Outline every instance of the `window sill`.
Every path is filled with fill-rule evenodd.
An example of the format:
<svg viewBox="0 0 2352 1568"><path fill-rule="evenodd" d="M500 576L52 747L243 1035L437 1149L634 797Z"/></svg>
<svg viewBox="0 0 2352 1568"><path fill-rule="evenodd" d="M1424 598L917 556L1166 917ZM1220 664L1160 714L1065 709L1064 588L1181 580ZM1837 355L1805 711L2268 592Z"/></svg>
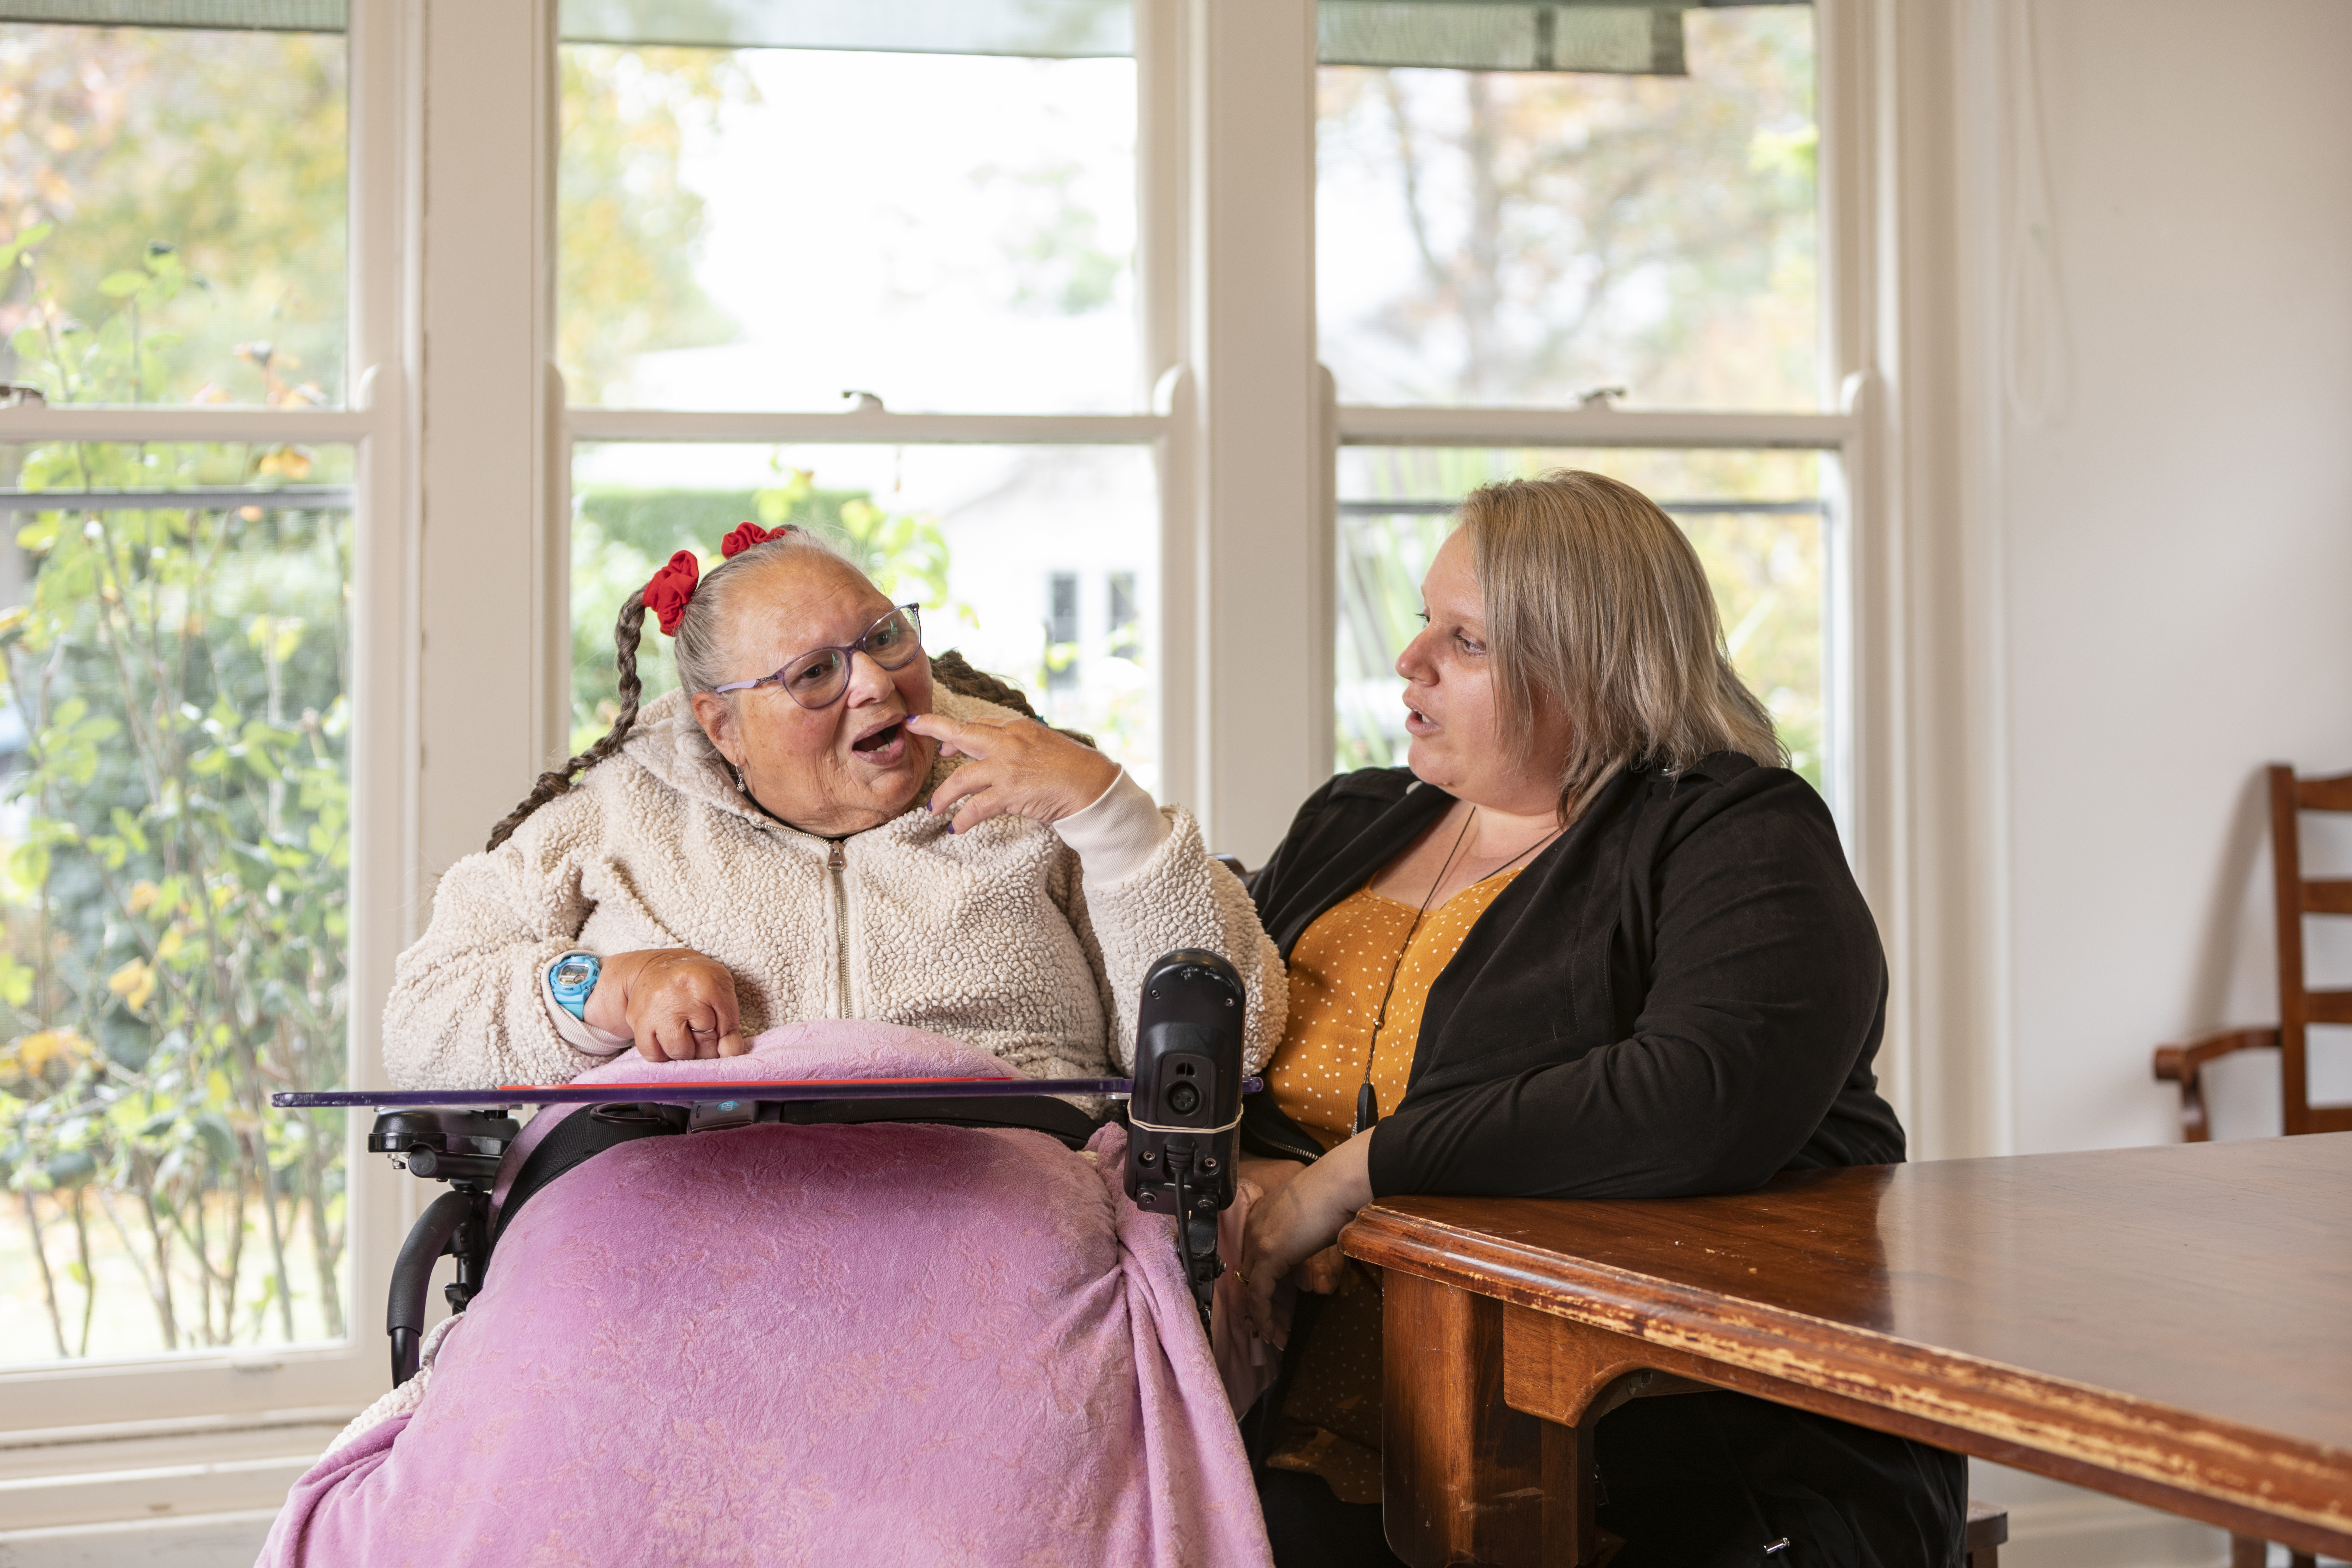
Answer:
<svg viewBox="0 0 2352 1568"><path fill-rule="evenodd" d="M236 1529L250 1524L247 1515L273 1516L292 1483L358 1412L358 1407L331 1406L19 1431L0 1436L0 1516L10 1527L0 1534L0 1558L14 1563L23 1536L88 1526L236 1518Z"/></svg>

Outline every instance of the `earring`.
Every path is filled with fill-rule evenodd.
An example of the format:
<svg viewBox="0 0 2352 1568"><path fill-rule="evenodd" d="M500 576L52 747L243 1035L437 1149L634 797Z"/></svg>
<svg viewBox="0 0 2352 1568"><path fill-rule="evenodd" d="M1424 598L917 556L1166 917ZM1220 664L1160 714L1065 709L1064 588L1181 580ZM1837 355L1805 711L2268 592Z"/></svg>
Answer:
<svg viewBox="0 0 2352 1568"><path fill-rule="evenodd" d="M749 793L740 766L731 763L729 765L734 785L738 792L748 798Z"/></svg>

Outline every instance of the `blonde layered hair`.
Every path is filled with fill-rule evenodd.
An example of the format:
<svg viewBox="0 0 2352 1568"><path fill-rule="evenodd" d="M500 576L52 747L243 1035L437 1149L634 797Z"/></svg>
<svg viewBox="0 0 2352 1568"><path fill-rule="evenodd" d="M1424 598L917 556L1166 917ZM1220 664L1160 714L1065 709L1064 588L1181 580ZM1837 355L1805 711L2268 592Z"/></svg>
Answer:
<svg viewBox="0 0 2352 1568"><path fill-rule="evenodd" d="M1735 751L1766 765L1787 761L1768 712L1730 665L1715 602L1697 554L1685 535L1651 500L1623 483L1584 470L1559 469L1538 478L1497 482L1471 492L1459 516L1474 552L1505 735L1521 761L1528 761L1539 707L1556 706L1571 728L1568 754L1560 761L1559 809L1563 824L1581 812L1611 777L1636 761L1678 773L1714 752Z"/></svg>

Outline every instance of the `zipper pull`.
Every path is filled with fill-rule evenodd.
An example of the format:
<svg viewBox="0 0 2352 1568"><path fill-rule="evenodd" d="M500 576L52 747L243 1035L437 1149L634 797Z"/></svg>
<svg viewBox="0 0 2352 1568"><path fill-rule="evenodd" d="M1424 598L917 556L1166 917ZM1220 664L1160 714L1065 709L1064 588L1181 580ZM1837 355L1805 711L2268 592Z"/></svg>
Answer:
<svg viewBox="0 0 2352 1568"><path fill-rule="evenodd" d="M842 841L832 839L827 865L829 870L839 871L845 869L845 859Z"/></svg>

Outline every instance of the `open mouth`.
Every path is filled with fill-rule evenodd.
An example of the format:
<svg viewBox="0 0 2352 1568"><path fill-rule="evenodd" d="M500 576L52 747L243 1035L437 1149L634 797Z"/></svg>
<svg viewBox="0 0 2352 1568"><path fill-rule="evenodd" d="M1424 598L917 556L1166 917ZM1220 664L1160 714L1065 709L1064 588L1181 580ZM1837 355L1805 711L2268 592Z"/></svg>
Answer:
<svg viewBox="0 0 2352 1568"><path fill-rule="evenodd" d="M905 737L904 721L892 721L856 740L852 745L853 752L870 760L881 761L889 760L884 753L895 754L894 750Z"/></svg>

